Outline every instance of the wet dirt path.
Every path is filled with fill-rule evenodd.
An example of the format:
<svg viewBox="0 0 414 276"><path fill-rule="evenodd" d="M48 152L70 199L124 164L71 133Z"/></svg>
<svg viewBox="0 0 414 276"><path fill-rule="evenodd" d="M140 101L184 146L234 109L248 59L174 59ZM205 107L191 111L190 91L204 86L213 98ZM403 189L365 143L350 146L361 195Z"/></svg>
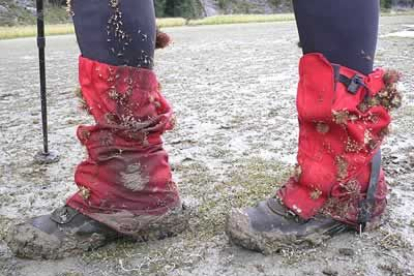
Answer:
<svg viewBox="0 0 414 276"><path fill-rule="evenodd" d="M404 25L414 24L413 16L382 18L376 65L400 69L404 75L405 98L403 107L395 113L392 134L383 147L385 168L391 188L387 218L381 230L359 236L350 233L342 235L319 248L300 251L293 249L271 256L250 252L231 245L223 233L224 216L230 207L251 204L271 193L286 179L295 161L297 130L295 99L297 76L297 63L301 53L296 44L298 40L294 22L222 26L193 27L168 29L175 41L172 47L158 52L156 69L165 95L173 104L178 120L177 128L164 136L176 179L179 184L183 197L195 211L189 230L176 238L145 244L115 243L98 251L59 261L24 261L13 257L4 242L0 241L0 275L26 276L179 275L414 275L413 247L414 221L414 173L414 39L383 36L392 32L404 30ZM10 219L17 219L47 213L64 203L64 199L76 191L72 176L75 165L84 157L84 151L74 136L77 124L89 123L90 118L78 110L74 93L77 83L77 48L74 36L60 36L47 39L47 70L51 148L61 153L60 163L47 166L33 164L33 155L41 149L40 102L38 95L37 51L34 38L0 41L0 240Z"/></svg>

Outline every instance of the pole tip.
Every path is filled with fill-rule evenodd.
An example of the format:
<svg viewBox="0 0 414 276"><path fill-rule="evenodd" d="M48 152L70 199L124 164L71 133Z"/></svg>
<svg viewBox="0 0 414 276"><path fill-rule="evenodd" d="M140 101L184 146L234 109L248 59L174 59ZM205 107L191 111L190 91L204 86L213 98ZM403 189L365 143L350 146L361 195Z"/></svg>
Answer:
<svg viewBox="0 0 414 276"><path fill-rule="evenodd" d="M50 151L46 153L42 151L40 152L38 152L34 157L36 163L39 164L49 164L58 162L60 158L59 153L56 151Z"/></svg>

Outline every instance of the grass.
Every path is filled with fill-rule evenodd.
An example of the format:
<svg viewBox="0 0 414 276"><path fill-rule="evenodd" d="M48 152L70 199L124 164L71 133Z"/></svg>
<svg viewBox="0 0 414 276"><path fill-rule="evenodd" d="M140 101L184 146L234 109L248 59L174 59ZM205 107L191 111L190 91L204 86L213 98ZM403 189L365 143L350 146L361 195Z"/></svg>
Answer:
<svg viewBox="0 0 414 276"><path fill-rule="evenodd" d="M30 25L26 26L20 26L4 27L0 27L0 39L6 39L26 37L31 37L36 36L37 32L37 27L34 25ZM53 35L74 34L74 29L73 24L68 23L66 24L54 24L45 26L45 34L48 36ZM186 20L183 18L164 18L162 19L157 19L157 24L160 28L169 27L183 26L186 24Z"/></svg>
<svg viewBox="0 0 414 276"><path fill-rule="evenodd" d="M12 27L0 27L0 39L6 39L26 37L31 37L36 36L37 32L36 26L14 26ZM72 24L57 24L53 25L45 25L45 34L49 36L50 35L55 35L70 34L74 33L74 28Z"/></svg>
<svg viewBox="0 0 414 276"><path fill-rule="evenodd" d="M187 194L198 199L199 205L196 211L196 218L193 225L196 234L196 238L200 241L207 241L224 232L225 219L227 214L232 207L241 207L252 206L259 202L273 195L279 186L285 182L291 173L291 168L275 160L265 160L257 157L234 161L234 165L225 172L225 181L216 181L217 176L213 172L203 165L195 163L179 166L175 172L179 174L181 179L183 179L182 188L184 188L183 194ZM185 187L192 187L186 191Z"/></svg>
<svg viewBox="0 0 414 276"><path fill-rule="evenodd" d="M158 28L172 27L183 26L187 24L187 20L183 18L161 18L156 20Z"/></svg>
<svg viewBox="0 0 414 276"><path fill-rule="evenodd" d="M199 25L211 25L228 24L251 23L271 22L286 21L294 20L294 15L290 13L286 14L273 14L269 15L253 14L244 14L226 15L222 15L214 16L196 20L192 20L188 22L188 25L194 26Z"/></svg>

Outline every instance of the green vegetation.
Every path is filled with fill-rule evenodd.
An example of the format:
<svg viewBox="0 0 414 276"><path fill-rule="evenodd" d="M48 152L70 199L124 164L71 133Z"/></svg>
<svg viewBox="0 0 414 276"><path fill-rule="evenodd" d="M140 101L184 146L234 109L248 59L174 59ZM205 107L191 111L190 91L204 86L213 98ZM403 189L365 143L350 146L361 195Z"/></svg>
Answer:
<svg viewBox="0 0 414 276"><path fill-rule="evenodd" d="M225 24L246 23L251 23L270 22L285 21L294 20L294 14L277 14L269 15L249 14L251 15L243 14L236 14L232 15L223 15L208 17L202 19L194 20L190 20L187 25L212 25Z"/></svg>
<svg viewBox="0 0 414 276"><path fill-rule="evenodd" d="M267 22L274 22L294 20L294 15L289 13L287 14L274 14L270 15L250 14L243 14L223 15L208 17L201 19L186 20L185 18L161 18L157 19L157 25L161 28L169 27L186 26L211 25L228 24L256 23ZM20 26L0 27L0 39L6 39L36 36L36 25L18 25ZM65 24L47 24L45 28L46 35L55 35L70 34L74 33L74 29L72 23L67 23ZM410 12L399 13L405 15L410 15L414 13ZM383 13L382 16L390 16L393 14L387 13Z"/></svg>
<svg viewBox="0 0 414 276"><path fill-rule="evenodd" d="M392 0L380 0L381 4L381 8L384 9L390 9L392 6Z"/></svg>
<svg viewBox="0 0 414 276"><path fill-rule="evenodd" d="M157 25L159 28L172 27L183 26L187 24L187 20L183 18L177 17L173 18L161 18L157 19Z"/></svg>
<svg viewBox="0 0 414 276"><path fill-rule="evenodd" d="M154 0L155 5L156 15L158 17L175 17L194 18L198 18L202 16L203 7L199 1L189 0Z"/></svg>
<svg viewBox="0 0 414 276"><path fill-rule="evenodd" d="M175 172L179 174L181 179L183 179L182 190L188 187L192 187L188 191L184 190L183 193L190 195L194 198L198 199L199 205L194 217L194 229L197 236L193 236L200 241L207 241L218 235L221 235L224 231L226 215L232 207L238 207L253 206L259 201L263 200L273 195L279 186L284 183L291 174L291 168L284 164L275 160L267 160L255 157L234 161L234 166L228 170L225 176L226 180L222 182L217 182L217 176L207 167L199 163L184 164L176 168Z"/></svg>
<svg viewBox="0 0 414 276"><path fill-rule="evenodd" d="M205 25L228 24L241 23L264 22L282 21L293 20L294 18L292 14L279 14L275 15L226 15L218 16L197 20L187 20L183 18L163 18L157 19L157 24L160 28L181 26L188 25ZM32 25L28 26L0 27L0 39L6 39L36 36L36 25ZM57 35L74 33L74 29L72 24L66 24L46 25L45 29L46 35Z"/></svg>
<svg viewBox="0 0 414 276"><path fill-rule="evenodd" d="M0 27L0 39L7 39L14 38L29 37L36 36L37 30L35 24L30 26L22 26L4 27ZM45 31L46 35L54 35L69 34L74 33L74 29L72 24L57 24L55 25L45 25Z"/></svg>
<svg viewBox="0 0 414 276"><path fill-rule="evenodd" d="M29 25L27 26L20 26L4 27L0 27L0 39L6 39L26 37L31 37L36 36L37 30L35 25ZM45 25L45 32L47 36L53 35L74 34L74 28L72 24L68 23L67 24L63 24ZM157 24L160 28L167 27L171 27L182 26L186 24L186 20L183 18L163 18L161 19L157 19Z"/></svg>
<svg viewBox="0 0 414 276"><path fill-rule="evenodd" d="M13 0L4 0L0 2L0 5L7 7L8 12L0 14L0 26L32 25L36 23L35 7L26 7L24 8L15 4ZM70 22L70 17L65 8L57 5L51 4L45 4L45 21L48 24L61 24Z"/></svg>

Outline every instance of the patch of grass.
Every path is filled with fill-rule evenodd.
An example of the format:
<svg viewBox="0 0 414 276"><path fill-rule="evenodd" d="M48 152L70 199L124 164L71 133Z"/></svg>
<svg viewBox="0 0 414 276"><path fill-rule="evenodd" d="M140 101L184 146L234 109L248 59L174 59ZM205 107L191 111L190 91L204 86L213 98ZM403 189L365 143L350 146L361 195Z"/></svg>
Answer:
<svg viewBox="0 0 414 276"><path fill-rule="evenodd" d="M383 235L377 242L379 246L380 247L385 250L391 250L404 248L407 249L411 249L412 247L411 243L402 236L401 234L397 233L393 233L385 231L382 231L382 235Z"/></svg>
<svg viewBox="0 0 414 276"><path fill-rule="evenodd" d="M182 26L186 25L187 23L186 19L182 18L160 18L156 20L156 23L159 28L171 27L175 27Z"/></svg>
<svg viewBox="0 0 414 276"><path fill-rule="evenodd" d="M258 157L236 162L237 164L230 173L230 177L228 181L224 183L224 186L228 191L227 197L233 207L237 207L252 206L258 202L274 195L277 188L285 182L292 173L292 169L284 163L273 160L266 160Z"/></svg>
<svg viewBox="0 0 414 276"><path fill-rule="evenodd" d="M29 25L27 26L20 26L4 27L0 27L0 39L6 39L28 37L33 37L37 35L37 27L34 25ZM45 25L45 34L48 36L54 35L73 34L74 30L73 24L69 23L61 24ZM162 19L157 19L157 24L160 28L167 27L171 27L182 26L186 24L185 19L181 18L166 18ZM58 17L56 14L55 12L55 16Z"/></svg>
<svg viewBox="0 0 414 276"><path fill-rule="evenodd" d="M0 240L4 240L5 239L7 230L10 226L12 222L13 221L9 218L8 218L5 216L0 215Z"/></svg>
<svg viewBox="0 0 414 276"><path fill-rule="evenodd" d="M222 15L208 17L201 19L187 20L183 18L163 18L157 19L157 25L161 28L169 27L186 26L213 25L230 24L251 23L274 22L289 21L294 20L294 16L291 12L284 14L272 14L268 15L258 14L244 14ZM52 35L73 34L74 32L73 24L65 23L70 20L65 10L61 8L48 8L52 11L46 14L46 22L50 23L46 27L46 35ZM36 36L36 25L28 25L24 26L0 27L0 39L6 39ZM408 12L388 13L382 13L382 16L389 16L410 15L414 14L413 10ZM25 15L21 17L28 19L24 22L31 24L35 24L35 17L31 16Z"/></svg>
<svg viewBox="0 0 414 276"><path fill-rule="evenodd" d="M294 20L294 15L290 13L286 14L273 14L269 15L255 14L242 14L226 15L222 15L214 16L196 20L190 20L187 24L193 26L198 25L213 25L226 24L249 23L274 22L285 21L289 21Z"/></svg>
<svg viewBox="0 0 414 276"><path fill-rule="evenodd" d="M397 16L404 15L402 16L406 15L404 16L410 15L414 15L414 10L412 10L408 9L410 10L398 11L393 10L383 11L381 12L381 16Z"/></svg>
<svg viewBox="0 0 414 276"><path fill-rule="evenodd" d="M188 239L183 240L179 237L174 237L159 241L151 241L147 243L141 242L137 243L130 241L119 241L93 252L83 253L82 260L89 265L98 264L99 268L103 262L109 268L108 275L152 275L163 276L172 275L171 272L187 267L202 260L205 253L206 248L200 248L198 243L193 243Z"/></svg>
<svg viewBox="0 0 414 276"><path fill-rule="evenodd" d="M55 5L49 4L51 5L46 5L45 10L45 20L46 24L52 25L53 24L61 24L70 23L71 21L71 17L66 8L67 7L60 7Z"/></svg>
<svg viewBox="0 0 414 276"><path fill-rule="evenodd" d="M184 166L178 169L181 174L181 179L185 180L182 186L195 185L188 193L193 193L193 197L200 199L200 204L195 213L194 224L194 238L200 240L209 240L214 237L224 233L224 229L226 216L232 207L242 207L254 205L260 201L272 196L280 185L291 175L291 169L283 163L273 160L267 160L260 158L250 158L235 161L235 166L230 169L226 174L225 180L221 182L214 181L214 174L205 167L193 164L188 166Z"/></svg>
<svg viewBox="0 0 414 276"><path fill-rule="evenodd" d="M33 37L37 35L37 26L14 26L12 27L0 27L0 39L6 39L26 37ZM74 28L72 24L57 24L53 25L45 25L45 33L47 36L51 35L55 35L70 34L74 33Z"/></svg>

